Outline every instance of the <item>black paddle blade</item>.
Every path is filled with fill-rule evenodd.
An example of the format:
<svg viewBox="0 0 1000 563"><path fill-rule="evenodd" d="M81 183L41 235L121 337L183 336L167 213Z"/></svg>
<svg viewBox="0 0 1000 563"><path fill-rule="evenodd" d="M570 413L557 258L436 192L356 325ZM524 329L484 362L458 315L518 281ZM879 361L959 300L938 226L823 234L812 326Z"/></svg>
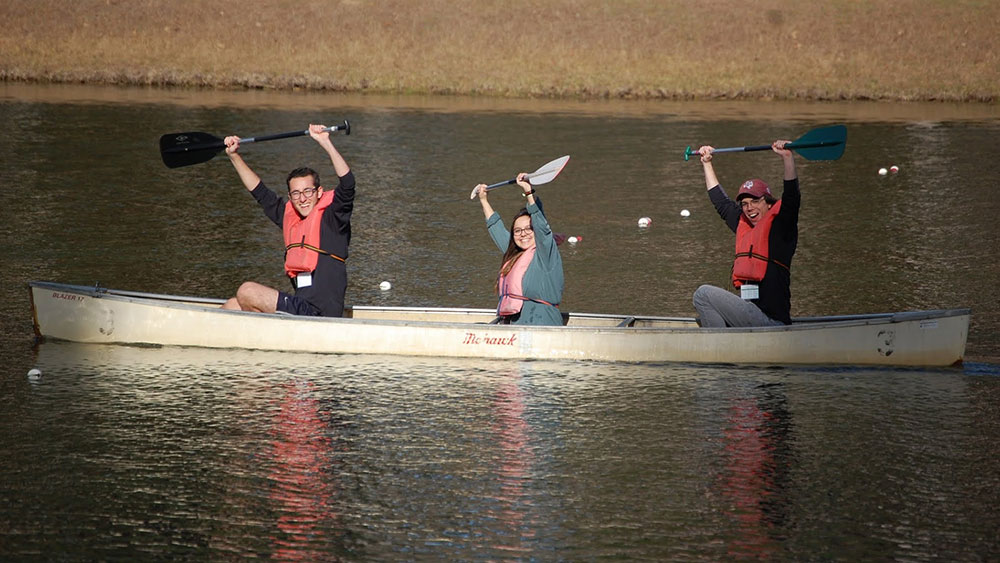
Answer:
<svg viewBox="0 0 1000 563"><path fill-rule="evenodd" d="M161 156L165 165L169 168L176 168L209 161L225 148L224 140L203 132L184 132L163 135L160 139L160 146Z"/></svg>

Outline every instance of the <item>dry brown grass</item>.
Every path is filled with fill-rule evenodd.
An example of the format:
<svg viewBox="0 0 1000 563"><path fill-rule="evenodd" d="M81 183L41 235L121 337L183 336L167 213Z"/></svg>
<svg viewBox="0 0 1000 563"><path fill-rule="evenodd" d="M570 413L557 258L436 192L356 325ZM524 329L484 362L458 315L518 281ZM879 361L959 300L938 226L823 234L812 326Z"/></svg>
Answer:
<svg viewBox="0 0 1000 563"><path fill-rule="evenodd" d="M796 2L785 0L713 0L709 2L638 0L290 0L227 2L199 0L6 0L0 4L0 80L37 81L422 93L685 99L694 98L855 99L995 101L1000 99L1000 2L964 0L832 1Z"/></svg>

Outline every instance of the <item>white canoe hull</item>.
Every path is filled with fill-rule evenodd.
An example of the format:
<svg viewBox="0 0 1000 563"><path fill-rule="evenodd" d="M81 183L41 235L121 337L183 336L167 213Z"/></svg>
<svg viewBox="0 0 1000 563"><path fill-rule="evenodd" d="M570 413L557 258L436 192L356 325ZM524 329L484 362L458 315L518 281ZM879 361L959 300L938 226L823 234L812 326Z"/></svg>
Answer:
<svg viewBox="0 0 1000 563"><path fill-rule="evenodd" d="M786 327L703 329L692 318L634 317L620 315L570 314L566 327L541 327L489 324L495 313L485 309L382 307L350 307L343 318L315 318L221 310L222 300L128 292L46 282L29 282L37 337L91 343L191 346L321 353L414 355L419 356L613 361L618 362L691 362L695 363L947 366L962 362L968 333L970 310L962 309L800 319Z"/></svg>

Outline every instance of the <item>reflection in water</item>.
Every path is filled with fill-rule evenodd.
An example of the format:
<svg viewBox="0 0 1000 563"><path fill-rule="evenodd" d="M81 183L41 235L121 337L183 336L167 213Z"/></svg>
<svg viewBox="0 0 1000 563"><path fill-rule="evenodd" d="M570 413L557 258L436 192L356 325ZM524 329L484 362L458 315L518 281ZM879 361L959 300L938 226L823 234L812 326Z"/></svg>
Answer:
<svg viewBox="0 0 1000 563"><path fill-rule="evenodd" d="M10 408L0 409L0 480L7 488L0 503L0 526L11 523L0 547L0 559L37 559L38 553L74 560L229 559L336 560L551 560L632 559L652 561L760 558L779 560L996 560L1000 469L997 461L999 377L919 370L765 369L669 365L612 365L589 362L521 362L133 347L47 342L38 347L39 382L8 378Z"/></svg>
<svg viewBox="0 0 1000 563"><path fill-rule="evenodd" d="M272 538L274 546L273 558L285 561L319 561L326 557L334 539L326 537L330 530L339 529L335 524L337 516L334 505L336 493L336 478L330 468L332 444L331 439L325 435L327 428L322 419L314 385L310 382L301 380L283 384L284 395L281 400L280 409L274 421L272 451L275 464L268 478L273 482L270 497L275 503L278 516L277 527L283 535Z"/></svg>
<svg viewBox="0 0 1000 563"><path fill-rule="evenodd" d="M788 466L791 462L791 422L784 395L780 391L778 384L756 386L752 395L732 398L724 434L723 457L726 463L722 481L722 493L730 502L728 512L736 527L736 536L728 546L728 555L766 559L776 554L781 534L780 529L786 524L789 501L787 487Z"/></svg>
<svg viewBox="0 0 1000 563"><path fill-rule="evenodd" d="M515 555L530 553L524 541L534 535L530 525L526 527L524 521L532 502L524 490L526 483L530 483L533 455L530 444L531 428L525 418L525 396L520 384L522 377L520 370L514 370L502 375L492 403L494 421L492 426L500 453L497 471L500 483L500 491L497 498L503 505L497 517L503 525L510 543L496 546Z"/></svg>

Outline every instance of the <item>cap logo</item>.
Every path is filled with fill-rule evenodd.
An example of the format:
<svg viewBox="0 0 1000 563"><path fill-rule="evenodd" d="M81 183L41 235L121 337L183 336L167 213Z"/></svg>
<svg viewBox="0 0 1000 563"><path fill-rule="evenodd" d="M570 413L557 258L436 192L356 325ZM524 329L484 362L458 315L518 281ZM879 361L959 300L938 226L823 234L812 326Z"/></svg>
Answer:
<svg viewBox="0 0 1000 563"><path fill-rule="evenodd" d="M752 180L748 180L742 185L742 189L746 190L750 190L751 189L753 185L753 181Z"/></svg>

